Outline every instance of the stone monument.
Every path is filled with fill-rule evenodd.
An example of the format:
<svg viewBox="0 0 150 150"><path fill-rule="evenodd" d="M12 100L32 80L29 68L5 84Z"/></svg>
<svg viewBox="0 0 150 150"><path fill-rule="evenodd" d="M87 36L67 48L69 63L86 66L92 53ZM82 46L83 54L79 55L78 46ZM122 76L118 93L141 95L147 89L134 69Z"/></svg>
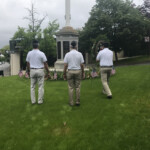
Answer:
<svg viewBox="0 0 150 150"><path fill-rule="evenodd" d="M70 51L70 46L72 41L76 41L77 43L77 50L78 48L78 37L79 35L77 31L70 26L71 15L70 14L70 0L65 0L65 17L66 23L65 27L64 27L59 31L56 33L57 50L57 61L55 63L55 69L63 69L64 65L64 62L63 62L65 54Z"/></svg>

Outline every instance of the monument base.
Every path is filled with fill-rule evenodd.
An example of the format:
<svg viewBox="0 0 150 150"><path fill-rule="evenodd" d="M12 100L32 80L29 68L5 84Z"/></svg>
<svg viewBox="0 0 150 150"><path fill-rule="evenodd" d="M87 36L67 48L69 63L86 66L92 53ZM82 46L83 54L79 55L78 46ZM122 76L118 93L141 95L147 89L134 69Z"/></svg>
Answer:
<svg viewBox="0 0 150 150"><path fill-rule="evenodd" d="M62 60L57 60L54 65L55 69L62 69L63 71L64 65L64 61Z"/></svg>

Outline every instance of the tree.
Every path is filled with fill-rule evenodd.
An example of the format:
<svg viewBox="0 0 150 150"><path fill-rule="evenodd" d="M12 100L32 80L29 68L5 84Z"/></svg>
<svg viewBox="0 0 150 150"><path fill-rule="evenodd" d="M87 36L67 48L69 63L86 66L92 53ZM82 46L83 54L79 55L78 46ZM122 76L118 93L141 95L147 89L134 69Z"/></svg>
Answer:
<svg viewBox="0 0 150 150"><path fill-rule="evenodd" d="M150 1L148 0L144 0L144 1L143 5L139 6L139 9L141 13L142 13L145 18L145 19L148 23L149 25L150 23ZM145 46L146 44L147 49L147 53L149 56L150 52L150 42L148 42L143 45ZM145 36L150 37L150 28L148 28L147 33L146 32Z"/></svg>
<svg viewBox="0 0 150 150"><path fill-rule="evenodd" d="M4 47L0 49L0 53L4 55L6 57L2 58L3 60L4 61L9 62L10 58L10 56L9 52L10 48L9 45L8 45L4 46Z"/></svg>
<svg viewBox="0 0 150 150"><path fill-rule="evenodd" d="M36 11L36 10L33 3L32 2L30 10L28 7L27 10L29 14L29 16L23 18L26 19L29 21L28 32L30 32L32 37L32 39L39 38L40 38L41 34L40 35L41 29L41 25L43 21L44 21L46 16L45 16L41 19L37 19L36 15L38 14Z"/></svg>
<svg viewBox="0 0 150 150"><path fill-rule="evenodd" d="M59 26L59 25L55 19L54 21L50 22L50 20L48 26L43 31L43 37L40 42L40 49L45 52L46 56L47 56L48 62L49 65L53 65L56 60L56 42L55 35L58 30Z"/></svg>
<svg viewBox="0 0 150 150"><path fill-rule="evenodd" d="M139 7L139 9L143 15L147 17L148 18L150 18L150 1L148 0L144 0L144 1L143 5Z"/></svg>
<svg viewBox="0 0 150 150"><path fill-rule="evenodd" d="M23 65L20 67L25 68L26 64L26 60L25 59L28 52L28 51L32 49L32 43L33 39L37 39L40 40L42 35L41 30L42 32L41 27L41 25L44 20L46 16L41 19L37 19L36 15L39 14L36 11L36 10L33 3L32 2L30 10L28 7L27 10L29 14L29 16L23 18L29 21L29 24L27 29L20 27L18 27L18 32L17 30L12 39L14 40L19 39L21 40L21 43L20 43L22 47L21 52L20 50L21 56L21 61L22 61L21 65Z"/></svg>
<svg viewBox="0 0 150 150"><path fill-rule="evenodd" d="M141 49L143 42L144 36L146 32L149 25L143 16L131 1L127 0L126 1L120 0L96 0L96 5L94 5L90 14L90 17L84 27L82 32L81 33L80 37L80 41L87 41L83 43L82 44L81 49L86 49L86 51L90 52L93 44L101 34L101 37L105 37L109 41L111 45L111 49L116 53L121 50L124 50L126 56L132 56L136 55L141 54ZM105 40L103 39L98 39L101 40ZM116 59L117 61L117 56Z"/></svg>
<svg viewBox="0 0 150 150"><path fill-rule="evenodd" d="M32 49L32 42L33 38L32 37L32 33L27 30L26 29L22 27L18 27L18 29L15 33L12 39L13 40L20 40L20 43L19 43L22 48L20 49L18 50L20 50L21 58L21 67L22 69L26 67L26 56L28 52L28 51Z"/></svg>
<svg viewBox="0 0 150 150"><path fill-rule="evenodd" d="M46 16L41 19L37 19L36 15L37 15L36 9L35 8L33 3L31 6L31 9L27 9L29 13L29 17L25 17L25 19L29 20L29 24L27 30L26 28L18 27L18 29L15 33L12 39L14 40L19 39L21 40L20 45L22 46L23 52L22 54L21 52L23 59L23 68L27 67L26 66L26 56L28 52L28 51L32 50L32 43L33 39L37 39L39 41L40 45L40 50L42 50L46 55L48 59L48 63L49 65L53 65L55 60L56 60L56 41L55 36L54 36L57 31L59 27L59 25L56 20L52 21L53 22L49 21L48 26L44 29L42 31L41 26L41 25L44 20Z"/></svg>

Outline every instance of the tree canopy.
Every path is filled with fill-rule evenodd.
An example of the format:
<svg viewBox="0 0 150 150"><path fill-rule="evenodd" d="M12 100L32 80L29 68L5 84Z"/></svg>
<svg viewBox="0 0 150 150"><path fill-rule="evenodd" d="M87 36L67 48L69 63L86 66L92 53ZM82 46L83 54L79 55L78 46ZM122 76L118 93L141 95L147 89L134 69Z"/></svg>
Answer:
<svg viewBox="0 0 150 150"><path fill-rule="evenodd" d="M88 52L92 54L93 53L93 49L92 48L94 44L95 43L100 40L104 40L109 42L111 46L111 49L116 52L123 50L124 50L126 56L131 56L138 55L144 53L143 47L144 43L144 37L147 33L148 29L150 26L149 20L147 20L135 5L129 0L123 1L125 0L96 0L96 4L93 7L90 14L90 17L84 27L80 34L80 50L83 52Z"/></svg>
<svg viewBox="0 0 150 150"><path fill-rule="evenodd" d="M29 21L28 28L18 27L18 29L15 33L12 39L14 40L17 39L21 39L21 44L23 47L23 57L22 55L23 63L23 68L25 68L26 64L25 62L26 56L28 52L28 51L32 50L32 42L35 38L36 39L39 41L40 45L40 50L44 52L46 55L48 59L48 63L49 65L53 65L56 59L56 41L54 36L57 31L59 27L59 25L56 20L52 21L49 21L49 22L46 28L42 29L41 26L42 22L44 21L45 17L44 17L41 19L37 19L36 14L37 16L36 8L35 10L33 3L31 6L31 9L27 9L28 13L29 13L27 17L24 18L27 19Z"/></svg>

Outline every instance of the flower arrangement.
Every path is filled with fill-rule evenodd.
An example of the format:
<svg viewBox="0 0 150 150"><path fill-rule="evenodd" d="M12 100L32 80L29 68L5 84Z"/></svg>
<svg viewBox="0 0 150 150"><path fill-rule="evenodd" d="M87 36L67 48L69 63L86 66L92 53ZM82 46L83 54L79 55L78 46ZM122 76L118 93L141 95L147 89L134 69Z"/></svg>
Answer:
<svg viewBox="0 0 150 150"><path fill-rule="evenodd" d="M58 80L64 80L63 77L63 72L58 72L55 70L53 71L51 71L50 74L50 78L48 78L46 71L45 74L45 80L57 81ZM96 78L100 77L100 73L99 68L91 68L87 71L85 71L85 79L89 79ZM21 69L19 73L18 72L19 77L22 77L29 78L29 76L26 71L25 74Z"/></svg>

